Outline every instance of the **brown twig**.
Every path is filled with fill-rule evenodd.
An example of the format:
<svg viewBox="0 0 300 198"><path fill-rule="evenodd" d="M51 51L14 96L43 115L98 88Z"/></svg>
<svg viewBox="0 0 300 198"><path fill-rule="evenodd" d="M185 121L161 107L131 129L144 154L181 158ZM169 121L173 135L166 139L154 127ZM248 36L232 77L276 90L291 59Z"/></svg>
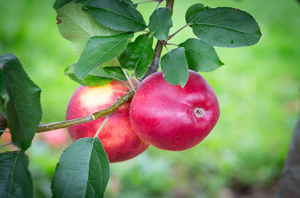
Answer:
<svg viewBox="0 0 300 198"><path fill-rule="evenodd" d="M112 113L115 111L122 105L128 101L131 100L135 92L132 90L120 97L118 99L114 104L107 108L86 116L79 118L76 119L59 122L49 124L41 125L39 127L37 131L38 133L41 132L49 131L62 128L69 127L71 126L80 124L98 119L102 117Z"/></svg>

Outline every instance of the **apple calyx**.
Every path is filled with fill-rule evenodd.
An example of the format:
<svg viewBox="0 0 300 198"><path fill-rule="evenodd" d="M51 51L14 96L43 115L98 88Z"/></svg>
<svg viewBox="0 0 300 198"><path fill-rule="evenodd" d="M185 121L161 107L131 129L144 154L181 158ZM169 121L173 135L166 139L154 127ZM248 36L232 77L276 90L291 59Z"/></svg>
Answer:
<svg viewBox="0 0 300 198"><path fill-rule="evenodd" d="M194 110L194 113L197 118L203 117L205 112L204 113L204 109L196 107Z"/></svg>

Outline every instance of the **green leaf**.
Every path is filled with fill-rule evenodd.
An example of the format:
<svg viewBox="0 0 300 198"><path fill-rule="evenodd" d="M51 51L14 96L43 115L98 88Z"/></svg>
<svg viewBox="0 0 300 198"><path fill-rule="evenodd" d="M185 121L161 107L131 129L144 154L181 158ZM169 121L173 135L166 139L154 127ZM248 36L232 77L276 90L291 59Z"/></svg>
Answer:
<svg viewBox="0 0 300 198"><path fill-rule="evenodd" d="M174 85L178 84L182 87L184 87L185 86L189 76L188 68L188 64L186 59L185 52L183 46L179 48L173 49L173 50L166 54L161 58L161 66L164 78L169 84Z"/></svg>
<svg viewBox="0 0 300 198"><path fill-rule="evenodd" d="M134 34L130 33L124 33L124 34L113 36L97 36L93 37L88 41L86 46L78 62L75 66L75 73L76 77L80 79L84 79L89 73L90 72L98 66L115 58L124 51L127 46L128 42L128 39L132 38Z"/></svg>
<svg viewBox="0 0 300 198"><path fill-rule="evenodd" d="M71 65L65 69L65 74L67 75L73 80L85 86L92 86L96 85L101 86L109 83L114 79L125 81L127 80L125 75L121 68L120 67L110 66L106 66L104 67L100 66L91 71L89 75L83 79L78 79L75 75L74 69L74 65Z"/></svg>
<svg viewBox="0 0 300 198"><path fill-rule="evenodd" d="M88 9L98 22L107 27L115 30L122 31L134 32L143 30L147 27L145 22L140 12L139 12L134 8L126 2L121 1L117 0L93 0L85 6Z"/></svg>
<svg viewBox="0 0 300 198"><path fill-rule="evenodd" d="M127 4L136 9L136 8L138 4L134 4L131 0L122 0L123 2Z"/></svg>
<svg viewBox="0 0 300 198"><path fill-rule="evenodd" d="M163 8L155 9L155 10L150 17L149 24L149 26L148 27L151 32L155 32L155 37L159 40L168 40L169 31L172 26L171 12L170 12L169 8L165 7Z"/></svg>
<svg viewBox="0 0 300 198"><path fill-rule="evenodd" d="M236 47L249 46L257 43L261 36L260 28L255 20L252 16L245 12L237 9L225 7L219 7L217 8L204 10L198 13L192 22L193 24L192 26L194 34L203 41L208 44L213 46L226 47Z"/></svg>
<svg viewBox="0 0 300 198"><path fill-rule="evenodd" d="M52 183L51 187L53 195L53 198L82 198L97 197L102 198L109 179L110 171L109 162L106 154L102 146L98 137L94 138L83 138L78 140L74 142L67 148L66 148L61 156L56 168L55 174Z"/></svg>
<svg viewBox="0 0 300 198"><path fill-rule="evenodd" d="M135 75L138 77L142 76L147 70L148 66L151 62L154 54L152 47L153 41L153 37L149 37L149 34L145 34L147 35L142 35L138 36L134 42L129 43L123 54L119 58L121 66L124 68L131 70L135 69Z"/></svg>
<svg viewBox="0 0 300 198"><path fill-rule="evenodd" d="M109 83L114 79L102 77L90 75L87 76L83 79L79 79L75 76L74 65L70 66L65 69L65 75L68 75L70 79L74 80L74 81L79 83L84 86L94 86L96 85L101 86Z"/></svg>
<svg viewBox="0 0 300 198"><path fill-rule="evenodd" d="M53 7L54 7L55 10L57 10L61 8L65 5L69 3L76 3L74 2L80 3L84 5L85 5L92 0L56 0Z"/></svg>
<svg viewBox="0 0 300 198"><path fill-rule="evenodd" d="M31 176L28 170L28 159L26 155L22 152L6 152L4 153L0 153L0 184L1 182L0 189L0 197L5 198L3 197L18 198L33 198L33 186Z"/></svg>
<svg viewBox="0 0 300 198"><path fill-rule="evenodd" d="M179 46L184 47L187 60L189 69L196 71L207 72L209 72L219 68L219 67L223 65L223 64L220 60L215 50L212 46L205 43L200 40L192 38L191 38L186 41L185 42L180 44Z"/></svg>
<svg viewBox="0 0 300 198"><path fill-rule="evenodd" d="M195 4L191 6L190 6L187 11L186 14L185 19L186 17L186 23L191 23L197 16L197 14L206 9L210 9L208 7L204 7L204 5L202 4Z"/></svg>
<svg viewBox="0 0 300 198"><path fill-rule="evenodd" d="M2 103L4 111L7 117L8 127L11 131L13 144L20 148L24 151L30 147L31 142L40 123L42 117L42 113L40 101L40 95L41 91L39 87L32 82L22 67L21 63L19 61L14 55L10 54L5 54L0 57L0 73L2 73L2 82L4 89L0 89L0 94L1 98L4 102Z"/></svg>
<svg viewBox="0 0 300 198"><path fill-rule="evenodd" d="M96 36L108 36L117 35L123 33L123 32L113 30L102 25L98 22L96 20L87 10L82 10L83 4L77 3L70 3L57 10L57 15L58 27L59 31L64 38L70 41L73 49L78 56L80 56L85 47L87 42L91 37Z"/></svg>

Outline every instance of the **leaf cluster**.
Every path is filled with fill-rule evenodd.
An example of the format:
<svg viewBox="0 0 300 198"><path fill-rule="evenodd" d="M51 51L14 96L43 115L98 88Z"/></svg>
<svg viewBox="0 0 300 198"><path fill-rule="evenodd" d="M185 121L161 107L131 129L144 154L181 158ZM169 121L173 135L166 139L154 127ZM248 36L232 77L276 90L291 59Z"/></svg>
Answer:
<svg viewBox="0 0 300 198"><path fill-rule="evenodd" d="M188 38L185 42L178 44L176 49L169 51L167 47L169 40L178 33L181 29L170 35L169 32L173 25L171 17L171 10L167 7L160 7L154 10L149 19L149 23L147 25L142 15L137 8L137 4L133 4L130 0L125 1L113 0L91 0L89 1L75 1L70 2L56 1L55 8L57 9L58 25L59 30L63 36L71 42L74 50L80 57L73 69L67 68L66 73L72 79L83 85L104 84L109 82L109 79L115 79L124 80L123 76L118 76L104 72L108 66L109 70L117 73L122 68L129 72L134 74L136 78L141 78L146 72L154 56L153 43L154 39L163 43L163 46L167 49L167 53L162 56L160 62L160 66L163 72L165 80L172 85L179 85L183 88L187 82L189 69L199 72L209 72L218 68L223 65L216 52L214 47L238 47L249 46L257 43L261 36L260 30L257 23L251 15L245 12L234 8L224 7L210 8L200 4L192 5L186 12L186 24L181 28L190 27L197 38ZM135 35L135 41L131 40ZM157 1L159 5L161 1Z"/></svg>

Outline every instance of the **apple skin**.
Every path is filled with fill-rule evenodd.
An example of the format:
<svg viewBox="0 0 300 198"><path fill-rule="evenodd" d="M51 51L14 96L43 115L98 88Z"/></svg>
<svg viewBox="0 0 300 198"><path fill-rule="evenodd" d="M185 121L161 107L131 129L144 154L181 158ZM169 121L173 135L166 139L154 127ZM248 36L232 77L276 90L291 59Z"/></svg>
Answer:
<svg viewBox="0 0 300 198"><path fill-rule="evenodd" d="M109 117L109 119L100 132L98 136L101 142L110 162L119 162L131 159L144 151L150 145L138 137L133 130L131 126L129 114L130 100L124 104ZM129 90L125 85L118 81L115 80L110 83L103 86L79 86L73 94L68 105L66 115L66 120L74 119L88 115L100 110L105 109L112 105L118 98L128 92ZM80 138L89 137L94 137L94 136L105 118L104 116L102 118L89 122L69 127L68 128L69 133L73 141L74 141Z"/></svg>
<svg viewBox="0 0 300 198"><path fill-rule="evenodd" d="M189 78L185 87L183 89L178 85L171 85L164 80L162 71L157 72L149 76L139 84L135 94L131 102L130 110L131 126L139 137L155 147L166 150L177 151L185 150L195 146L201 142L212 130L219 119L220 113L219 104L215 92L205 79L199 73L189 70Z"/></svg>

